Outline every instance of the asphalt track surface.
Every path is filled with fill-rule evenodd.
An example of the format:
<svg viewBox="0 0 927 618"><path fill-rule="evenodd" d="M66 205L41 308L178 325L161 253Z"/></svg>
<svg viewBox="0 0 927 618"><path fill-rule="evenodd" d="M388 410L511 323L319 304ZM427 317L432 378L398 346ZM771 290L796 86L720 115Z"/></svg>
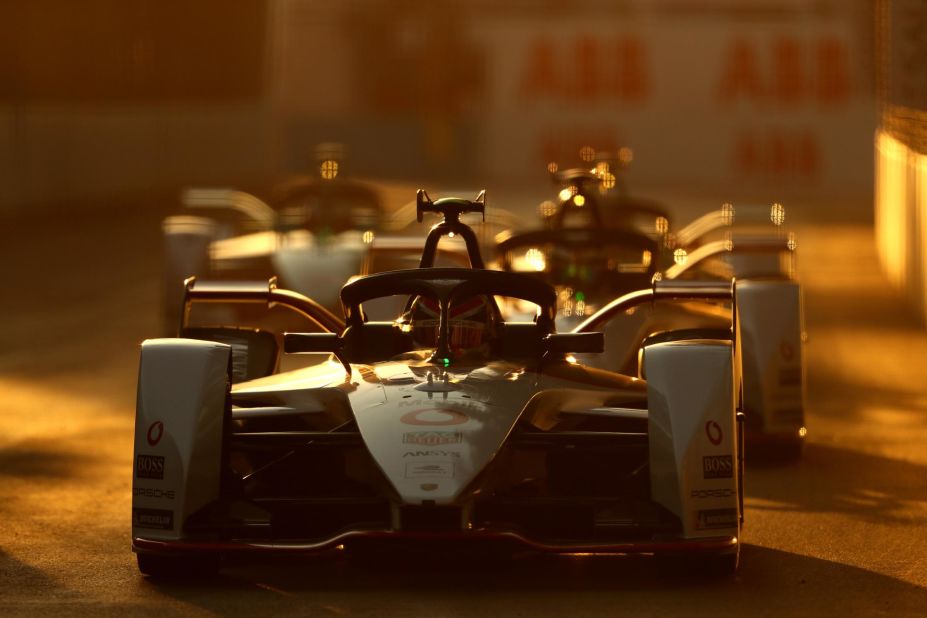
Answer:
<svg viewBox="0 0 927 618"><path fill-rule="evenodd" d="M927 333L891 290L878 270L870 225L800 226L800 270L805 289L808 331L809 443L803 459L795 465L748 467L746 524L741 569L736 576L717 580L692 573L666 578L647 557L574 558L525 556L482 562L455 554L407 556L399 560L358 560L344 555L231 564L214 582L155 583L139 575L129 546L132 436L138 343L158 332L160 212L128 207L123 211L87 216L0 222L0 241L4 247L0 379L0 615L158 615L292 614L317 616L598 615L666 616L927 615Z"/></svg>

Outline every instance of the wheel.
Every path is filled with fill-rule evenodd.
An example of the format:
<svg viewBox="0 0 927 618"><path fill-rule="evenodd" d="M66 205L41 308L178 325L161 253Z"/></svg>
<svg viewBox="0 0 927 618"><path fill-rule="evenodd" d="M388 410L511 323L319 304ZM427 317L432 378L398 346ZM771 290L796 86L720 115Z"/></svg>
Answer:
<svg viewBox="0 0 927 618"><path fill-rule="evenodd" d="M784 436L772 438L755 438L747 435L748 464L762 466L788 465L797 463L802 457L805 441L801 436Z"/></svg>
<svg viewBox="0 0 927 618"><path fill-rule="evenodd" d="M149 577L159 579L206 579L216 576L220 567L220 556L216 554L190 555L171 555L136 553L138 568L142 574Z"/></svg>

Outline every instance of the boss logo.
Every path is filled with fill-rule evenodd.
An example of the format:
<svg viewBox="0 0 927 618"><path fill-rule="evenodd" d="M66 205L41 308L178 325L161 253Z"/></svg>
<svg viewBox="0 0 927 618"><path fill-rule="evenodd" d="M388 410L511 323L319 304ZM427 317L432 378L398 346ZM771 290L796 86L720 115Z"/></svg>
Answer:
<svg viewBox="0 0 927 618"><path fill-rule="evenodd" d="M164 457L160 456L144 455L138 455L136 463L136 478L164 480Z"/></svg>
<svg viewBox="0 0 927 618"><path fill-rule="evenodd" d="M722 455L718 456L703 456L703 479L733 478L733 463L732 456L728 455Z"/></svg>
<svg viewBox="0 0 927 618"><path fill-rule="evenodd" d="M462 434L458 432L425 431L423 432L407 432L403 434L403 443L408 444L415 444L429 446L435 446L447 444L456 444L462 442Z"/></svg>

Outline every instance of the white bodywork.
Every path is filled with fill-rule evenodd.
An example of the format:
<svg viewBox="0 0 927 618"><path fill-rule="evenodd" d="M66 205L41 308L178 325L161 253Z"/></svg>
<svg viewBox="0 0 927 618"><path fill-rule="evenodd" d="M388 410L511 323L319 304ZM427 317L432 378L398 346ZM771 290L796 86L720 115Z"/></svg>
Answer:
<svg viewBox="0 0 927 618"><path fill-rule="evenodd" d="M180 339L154 339L142 343L136 415L132 512L133 516L133 535L156 539L180 539L183 522L192 514L218 497L219 489L224 417L228 399L230 346L219 343Z"/></svg>
<svg viewBox="0 0 927 618"><path fill-rule="evenodd" d="M231 393L232 402L272 395L282 403L267 412L279 415L284 408L295 414L324 413L340 407L332 402L347 402L366 446L403 504L460 504L469 498L474 479L494 458L521 417L543 432L571 414L611 415L638 418L647 411L607 407L611 397L646 393L640 380L565 363L550 373L526 372L524 365L495 361L483 366L446 369L399 361L356 366L349 379L340 364L332 362L235 385ZM184 519L218 496L222 422L226 404L228 346L182 339L151 340L143 343L136 432L136 455L163 456L163 480L135 478L135 487L173 492L172 498L134 495L134 536L153 539L179 539ZM733 532L717 518L737 507L735 470L725 468L726 478L704 481L704 457L716 456L734 465L736 458L734 399L735 367L730 343L705 341L655 345L648 350L647 365L652 377L647 385L653 498L682 519L685 538L715 537ZM724 437L717 445L709 444L705 423L716 423ZM234 407L230 418L254 417L263 413L260 408ZM163 437L151 446L148 433L155 422L163 423ZM143 519L160 513L172 513L171 527L156 527L158 520Z"/></svg>
<svg viewBox="0 0 927 618"><path fill-rule="evenodd" d="M648 346L645 357L649 408L649 436L652 497L680 518L686 538L715 536L721 533L738 534L740 516L738 494L737 435L734 385L736 381L735 355L730 344L718 341L695 340L662 343Z"/></svg>
<svg viewBox="0 0 927 618"><path fill-rule="evenodd" d="M804 404L805 398L803 350L803 316L800 285L795 281L780 279L738 281L736 291L743 345L743 394L745 411L762 420L762 430L766 433L797 435L804 430Z"/></svg>

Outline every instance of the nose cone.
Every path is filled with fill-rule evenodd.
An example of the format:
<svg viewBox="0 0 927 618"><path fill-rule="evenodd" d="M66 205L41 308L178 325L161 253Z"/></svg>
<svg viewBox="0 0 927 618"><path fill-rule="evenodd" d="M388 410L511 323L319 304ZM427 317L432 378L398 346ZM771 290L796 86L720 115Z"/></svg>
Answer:
<svg viewBox="0 0 927 618"><path fill-rule="evenodd" d="M360 431L369 450L404 502L408 504L420 504L424 501L437 504L453 503L494 456L501 447L531 395L526 385L510 380L481 380L474 383L468 380L449 379L446 383L441 377L431 383L404 381L398 384L384 383L386 400L379 405L355 411ZM487 395L491 390L492 402Z"/></svg>

